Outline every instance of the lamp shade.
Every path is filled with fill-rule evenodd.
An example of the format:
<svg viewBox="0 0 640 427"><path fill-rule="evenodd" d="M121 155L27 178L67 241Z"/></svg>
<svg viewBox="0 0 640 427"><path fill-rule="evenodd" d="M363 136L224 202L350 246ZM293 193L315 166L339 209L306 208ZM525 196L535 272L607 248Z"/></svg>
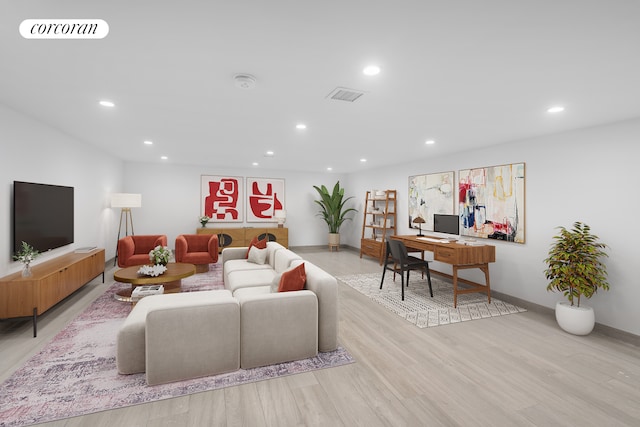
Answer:
<svg viewBox="0 0 640 427"><path fill-rule="evenodd" d="M115 193L111 195L111 208L130 208L141 207L141 194L129 193Z"/></svg>
<svg viewBox="0 0 640 427"><path fill-rule="evenodd" d="M417 216L413 221L413 223L419 224L423 224L427 222L420 216Z"/></svg>

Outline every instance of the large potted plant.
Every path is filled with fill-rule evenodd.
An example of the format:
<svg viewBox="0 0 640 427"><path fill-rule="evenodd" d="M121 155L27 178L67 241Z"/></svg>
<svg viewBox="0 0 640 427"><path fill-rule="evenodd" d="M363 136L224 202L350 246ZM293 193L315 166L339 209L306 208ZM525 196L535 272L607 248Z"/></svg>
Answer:
<svg viewBox="0 0 640 427"><path fill-rule="evenodd" d="M317 215L322 217L328 226L329 230L329 247L333 246L338 247L340 242L339 230L344 221L352 218L345 216L350 212L358 212L353 208L345 208L345 203L354 196L344 198L344 188L341 188L338 180L330 193L325 185L319 186L313 186L320 196L320 200L313 200L320 206L320 210Z"/></svg>
<svg viewBox="0 0 640 427"><path fill-rule="evenodd" d="M592 331L595 324L595 315L592 307L581 305L581 298L591 298L599 289L608 290L607 271L602 259L608 256L605 251L607 245L600 242L598 236L592 234L589 226L580 222L575 222L571 230L559 226L560 233L553 237L554 241L545 260L547 267L545 274L549 282L546 290L563 292L568 301L556 303L556 318L560 327L567 332L578 335L587 335Z"/></svg>

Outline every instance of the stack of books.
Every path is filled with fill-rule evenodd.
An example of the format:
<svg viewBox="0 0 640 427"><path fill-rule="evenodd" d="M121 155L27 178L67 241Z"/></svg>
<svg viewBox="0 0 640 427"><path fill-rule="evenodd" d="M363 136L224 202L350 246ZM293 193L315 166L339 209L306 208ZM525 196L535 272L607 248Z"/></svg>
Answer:
<svg viewBox="0 0 640 427"><path fill-rule="evenodd" d="M139 299L151 295L164 294L164 285L149 285L147 286L138 286L134 288L131 295L133 299Z"/></svg>

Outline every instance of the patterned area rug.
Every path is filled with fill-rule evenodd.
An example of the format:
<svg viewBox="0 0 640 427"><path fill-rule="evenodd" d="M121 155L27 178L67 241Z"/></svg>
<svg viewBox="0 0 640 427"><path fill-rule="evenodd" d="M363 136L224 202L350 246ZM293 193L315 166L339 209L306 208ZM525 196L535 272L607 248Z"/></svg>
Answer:
<svg viewBox="0 0 640 427"><path fill-rule="evenodd" d="M93 303L75 319L36 355L2 384L0 391L0 426L23 426L133 405L262 380L348 364L353 362L352 358L343 348L308 359L247 370L239 370L231 373L156 386L146 386L145 374L121 375L117 373L115 361L115 345L117 330L132 308L129 304L117 301L112 297L116 291L131 285L115 282ZM222 289L222 267L218 264L212 264L209 272L192 276L182 280L182 292Z"/></svg>
<svg viewBox="0 0 640 427"><path fill-rule="evenodd" d="M453 308L453 287L452 283L432 277L433 299L430 295L426 278L422 280L418 272L411 276L409 287L405 289L405 300L401 301L401 285L400 276L393 282L393 273L386 275L382 289L380 287L381 273L363 274L350 275L338 277L340 281L353 288L420 328L432 327L522 312L526 309L499 300L493 297L489 305L486 294L477 293L458 295L458 301L457 308Z"/></svg>

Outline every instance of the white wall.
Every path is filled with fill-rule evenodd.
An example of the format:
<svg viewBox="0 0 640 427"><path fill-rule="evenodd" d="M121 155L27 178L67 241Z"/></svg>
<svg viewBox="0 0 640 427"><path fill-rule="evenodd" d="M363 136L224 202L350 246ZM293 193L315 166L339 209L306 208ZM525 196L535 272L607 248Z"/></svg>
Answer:
<svg viewBox="0 0 640 427"><path fill-rule="evenodd" d="M610 248L607 262L611 291L599 293L586 303L595 308L597 322L640 336L640 311L636 308L640 297L640 285L635 264L638 260L637 244L640 240L640 232L635 222L640 206L635 190L638 144L640 137L640 119L517 142L431 159L349 175L345 183L349 190L359 195L358 206L361 213L366 190L374 188L398 190L398 234L413 234L408 225L408 176L446 171L457 171L462 169L521 162L526 162L526 244L517 244L490 240L496 247L497 262L490 266L492 289L551 308L562 298L561 294L547 292L544 274L546 256L557 226L569 227L576 221L584 221ZM362 219L359 213L356 227L350 228L348 236L342 236L349 244L359 247ZM433 267L450 273L450 267L437 263ZM467 278L480 279L477 273L465 272Z"/></svg>
<svg viewBox="0 0 640 427"><path fill-rule="evenodd" d="M200 183L201 175L226 175L230 176L280 178L285 180L285 207L288 216L285 225L289 230L289 246L326 245L328 228L321 218L315 216L317 210L314 201L317 197L313 185L333 185L339 179L345 180L342 175L327 173L302 173L257 169L232 170L205 166L146 163L125 163L125 192L142 193L142 207L131 210L136 234L166 234L169 246L173 249L176 235L194 233L199 226L198 218L201 214L200 197ZM217 226L244 227L276 226L275 223L211 223Z"/></svg>
<svg viewBox="0 0 640 427"><path fill-rule="evenodd" d="M109 207L109 193L120 190L123 172L123 162L91 146L17 112L0 105L0 142L1 146L0 163L0 239L0 276L21 270L22 265L12 260L11 225L13 185L13 180L68 186L74 187L75 243L43 254L36 260L35 264L83 246L95 246L107 248L107 257L115 252L117 225L113 212Z"/></svg>
<svg viewBox="0 0 640 427"><path fill-rule="evenodd" d="M585 221L610 247L610 257L607 261L611 290L597 295L587 303L595 307L598 322L640 336L640 311L634 307L640 299L640 288L634 266L637 259L635 245L640 236L634 220L640 206L634 190L637 143L640 138L640 119L491 147L450 156L424 160L347 175L324 173L299 173L256 169L232 170L208 167L150 163L124 163L118 159L26 116L0 105L0 177L3 183L0 187L0 241L0 276L20 270L21 264L11 261L11 216L12 182L16 180L73 186L75 190L75 243L39 257L39 262L81 246L93 245L107 248L107 258L114 257L119 213L109 207L109 195L114 192L140 192L143 196L142 207L133 211L136 234L166 233L172 246L177 234L195 232L200 214L200 174L285 178L287 221L290 246L323 245L327 243L327 227L317 215L313 185L333 185L339 179L360 212L341 229L344 243L359 248L365 191L373 188L398 190L398 233L415 233L408 226L407 199L408 177L413 175L518 162L526 162L526 244L489 241L497 247L497 262L491 265L492 289L551 308L562 295L547 292L543 271L545 258L557 225L569 226L576 220ZM475 272L465 272L469 278L480 278ZM437 265L433 267L447 271L448 266Z"/></svg>

